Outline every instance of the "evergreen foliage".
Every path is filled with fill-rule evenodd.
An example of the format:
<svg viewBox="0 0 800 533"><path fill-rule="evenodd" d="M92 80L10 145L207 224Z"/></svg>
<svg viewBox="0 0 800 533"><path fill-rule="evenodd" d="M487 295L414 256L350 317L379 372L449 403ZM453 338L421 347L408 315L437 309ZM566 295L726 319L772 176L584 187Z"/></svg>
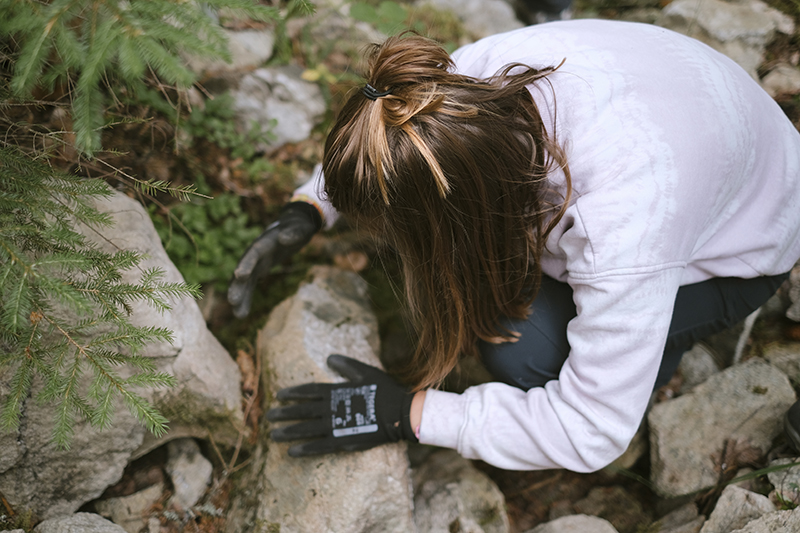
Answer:
<svg viewBox="0 0 800 533"><path fill-rule="evenodd" d="M156 109L173 109L159 96L190 85L195 80L179 53L228 58L227 42L217 16L283 23L282 19L314 11L309 0L288 0L280 10L255 0L207 0L200 2L165 0L0 0L0 121L7 130L0 140L0 400L0 430L16 430L25 404L33 400L54 405L53 441L64 448L70 444L76 419L83 418L97 428L107 428L120 401L156 436L166 431L166 419L136 391L142 387L172 386L175 378L159 371L140 351L148 342L172 340L171 332L161 327L134 327L129 320L132 302L143 301L161 311L168 310L171 297L200 295L198 285L163 282L162 271L141 269L142 255L127 250L106 254L74 229L80 223L100 233L112 220L92 207L92 200L112 194L105 181L65 174L50 167L45 151L58 144L76 149L79 156L72 161L80 170L80 156L93 157L101 148L101 132L109 120L107 111L118 98L134 103L138 97ZM44 132L12 110L60 101L68 102L75 143L61 132ZM98 159L143 194L168 193L183 200L198 195L193 185L178 185L130 176ZM134 268L142 272L138 283L126 283L121 274ZM35 378L41 385L37 398L31 398Z"/></svg>
<svg viewBox="0 0 800 533"><path fill-rule="evenodd" d="M126 283L121 272L138 268L143 256L133 251L103 252L73 228L77 222L98 230L111 225L111 217L95 209L89 200L110 196L111 190L103 180L83 179L57 172L42 161L34 160L14 147L0 146L0 347L0 371L9 387L7 397L0 409L0 429L15 430L19 424L21 411L31 392L34 375L39 374L44 385L37 399L55 405L53 439L59 446L68 447L76 418L81 416L97 428L108 428L118 399L156 436L165 432L167 420L134 389L174 385L174 377L157 371L151 360L138 354L147 342L172 340L171 332L165 328L132 326L128 320L133 301L144 301L162 312L170 309L169 298L187 295L199 296L198 286L162 281L163 272L156 269L143 270L139 284ZM124 379L118 370L123 365L136 371Z"/></svg>
<svg viewBox="0 0 800 533"><path fill-rule="evenodd" d="M279 20L282 16L277 8L260 4L255 0L205 0L201 2L98 0L3 0L0 4L0 35L12 36L16 45L11 89L18 98L28 98L36 87L50 92L59 87L71 95L77 150L89 156L99 150L108 94L104 89L111 79L132 91L143 90L146 76L157 76L163 83L185 88L193 83L195 77L179 57L179 52L230 59L225 34L212 14L220 10L259 21ZM314 10L308 0L290 0L286 16Z"/></svg>

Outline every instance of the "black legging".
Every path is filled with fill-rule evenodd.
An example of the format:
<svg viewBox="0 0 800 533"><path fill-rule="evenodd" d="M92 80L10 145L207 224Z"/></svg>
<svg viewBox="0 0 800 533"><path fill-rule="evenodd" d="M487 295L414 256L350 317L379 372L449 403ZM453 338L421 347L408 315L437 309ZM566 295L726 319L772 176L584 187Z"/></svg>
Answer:
<svg viewBox="0 0 800 533"><path fill-rule="evenodd" d="M496 344L480 342L479 346L484 364L496 380L527 390L557 378L570 350L566 332L568 322L577 315L570 285L545 276L527 319L504 321L508 328L521 334L519 342ZM748 279L734 278L716 278L680 287L678 291L662 360L655 386L659 387L667 383L677 369L683 354L697 341L735 325L765 303L789 276L786 274Z"/></svg>

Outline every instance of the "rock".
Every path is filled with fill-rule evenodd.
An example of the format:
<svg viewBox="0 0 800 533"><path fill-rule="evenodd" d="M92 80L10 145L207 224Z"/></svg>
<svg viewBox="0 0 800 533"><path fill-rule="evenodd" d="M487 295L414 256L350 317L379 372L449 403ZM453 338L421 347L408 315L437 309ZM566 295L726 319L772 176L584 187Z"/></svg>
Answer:
<svg viewBox="0 0 800 533"><path fill-rule="evenodd" d="M785 63L777 66L770 71L761 81L762 86L770 96L775 97L779 96L794 95L800 93L800 68Z"/></svg>
<svg viewBox="0 0 800 533"><path fill-rule="evenodd" d="M647 430L645 424L641 424L628 446L623 454L612 462L612 466L616 468L629 469L633 467L641 458L645 456L648 451Z"/></svg>
<svg viewBox="0 0 800 533"><path fill-rule="evenodd" d="M789 468L770 472L767 476L781 500L796 505L800 504L800 466L794 466ZM770 462L770 467L800 462L800 458L784 458Z"/></svg>
<svg viewBox="0 0 800 533"><path fill-rule="evenodd" d="M286 533L311 531L320 533L361 532L381 533L414 531L410 475L405 442L380 446L366 451L301 458L290 458L287 453L290 443L259 443L255 450L249 471L244 474L240 492L233 501L226 527L227 532L251 532L257 526L267 530L274 529ZM259 335L258 352L263 361L263 373L267 402L273 404L275 391L285 387L314 381L339 382L344 379L328 368L326 362L328 354L337 353L349 356L378 367L379 341L375 316L370 309L365 282L355 274L330 267L316 267L311 270L312 281L301 286L295 296L286 300L274 309Z"/></svg>
<svg viewBox="0 0 800 533"><path fill-rule="evenodd" d="M658 533L699 533L706 521L705 516L699 516L694 519L684 524L670 528L663 528L658 531Z"/></svg>
<svg viewBox="0 0 800 533"><path fill-rule="evenodd" d="M505 509L505 499L496 484L487 476L475 468L472 463L451 450L441 450L432 453L420 467L415 469L413 475L414 497L414 520L418 531L428 533L448 533L452 531L483 533L507 533L509 529L509 522Z"/></svg>
<svg viewBox="0 0 800 533"><path fill-rule="evenodd" d="M237 89L232 92L239 130L246 133L256 124L262 132L270 132L271 138L268 143L259 143L256 148L262 151L270 151L284 144L302 141L309 137L312 129L321 119L326 109L326 104L318 85L301 79L302 69L294 66L279 67L258 69L240 79Z"/></svg>
<svg viewBox="0 0 800 533"><path fill-rule="evenodd" d="M730 533L787 533L800 531L800 507L799 509L778 511L766 514L748 523L744 528L733 531Z"/></svg>
<svg viewBox="0 0 800 533"><path fill-rule="evenodd" d="M796 383L800 383L800 343L790 343L771 343L764 347L763 356L767 361L789 377L789 379Z"/></svg>
<svg viewBox="0 0 800 533"><path fill-rule="evenodd" d="M703 344L699 343L693 346L691 350L685 353L682 358L678 369L683 379L680 391L683 394L689 391L694 387L705 381L714 374L718 373L720 369L713 356Z"/></svg>
<svg viewBox="0 0 800 533"><path fill-rule="evenodd" d="M429 4L437 9L451 11L461 19L465 29L477 39L498 33L504 32L523 27L523 23L518 20L511 5L503 0L425 0L425 3Z"/></svg>
<svg viewBox="0 0 800 533"><path fill-rule="evenodd" d="M149 517L147 524L147 533L161 533L162 529L161 528L161 524L158 518L154 517Z"/></svg>
<svg viewBox="0 0 800 533"><path fill-rule="evenodd" d="M763 454L770 448L772 441L782 430L782 416L795 400L795 394L786 376L774 367L760 360L754 359L716 374L687 394L672 400L654 405L648 417L651 449L651 476L657 491L663 496L676 496L690 493L715 484L719 479L718 463L735 461L735 457L727 457L721 462L721 454L733 452Z"/></svg>
<svg viewBox="0 0 800 533"><path fill-rule="evenodd" d="M697 506L693 503L689 503L678 508L661 518L658 522L659 526L658 533L698 533L705 522L705 517L698 514Z"/></svg>
<svg viewBox="0 0 800 533"><path fill-rule="evenodd" d="M704 338L700 344L702 345L716 363L717 367L720 369L739 364L751 332L756 320L760 314L761 309L759 308L749 315L743 320L729 328Z"/></svg>
<svg viewBox="0 0 800 533"><path fill-rule="evenodd" d="M574 503L573 507L575 511L581 514L596 516L605 519L619 531L634 531L641 524L650 522L651 517L642 507L641 503L633 497L621 486L612 486L610 487L596 487L590 490L585 498Z"/></svg>
<svg viewBox="0 0 800 533"><path fill-rule="evenodd" d="M137 458L174 438L189 436L206 439L211 432L217 442L233 446L243 426L242 399L240 388L240 371L231 356L208 329L196 302L188 297L172 302L172 311L161 314L144 303L134 302L131 322L136 325L156 325L170 329L174 337L173 343L154 343L142 350L141 356L153 358L160 370L173 374L180 383L172 389L153 391L150 396L155 404L170 421L170 432L158 440L148 433L142 445L133 456ZM148 257L140 264L141 270L158 267L165 271L164 281L183 281L182 276L167 255L145 209L137 202L121 194L116 194L103 208L114 214L115 224L111 230L103 232L104 238L95 237L97 244L107 251L114 251L118 248L137 250ZM137 270L125 276L131 282L138 280L141 272Z"/></svg>
<svg viewBox="0 0 800 533"><path fill-rule="evenodd" d="M315 37L308 42L304 42L304 47L308 47L309 54L319 56L324 55L330 60L335 60L339 62L349 64L352 58L361 58L369 45L382 42L388 37L366 22L356 20L349 16L352 2L348 1L331 1L321 0L315 3L316 11L312 16L293 18L289 19L286 24L288 36L292 39L301 39L304 33L309 33Z"/></svg>
<svg viewBox="0 0 800 533"><path fill-rule="evenodd" d="M761 494L767 494L772 490L772 486L767 479L762 476L753 477L752 474L756 471L752 468L747 466L737 470L732 479L738 479L749 475L748 479L729 483L743 489Z"/></svg>
<svg viewBox="0 0 800 533"><path fill-rule="evenodd" d="M150 507L160 499L164 489L163 484L156 484L128 496L98 501L94 504L97 513L123 528L128 533L138 533L146 524L145 514Z"/></svg>
<svg viewBox="0 0 800 533"><path fill-rule="evenodd" d="M662 12L661 8L651 7L645 7L628 10L626 10L619 13L619 19L631 22L634 22L650 24L654 24L661 18Z"/></svg>
<svg viewBox="0 0 800 533"><path fill-rule="evenodd" d="M800 322L800 264L796 264L790 273L789 284L790 287L788 295L791 302L791 305L786 312L786 317L796 322Z"/></svg>
<svg viewBox="0 0 800 533"><path fill-rule="evenodd" d="M123 528L107 520L96 514L90 513L78 513L71 516L51 519L43 521L34 528L34 533L127 533Z"/></svg>
<svg viewBox="0 0 800 533"><path fill-rule="evenodd" d="M774 505L764 496L733 486L728 486L724 490L708 520L702 528L699 533L727 533L735 529L742 528L751 521L775 510Z"/></svg>
<svg viewBox="0 0 800 533"><path fill-rule="evenodd" d="M45 519L68 515L74 512L84 503L100 496L105 489L119 480L130 457L143 441L145 430L130 413L121 409L113 418L112 425L106 430L101 432L82 420L77 420L74 427L75 433L69 449L60 449L50 442L53 423L50 409L28 400L16 438L21 454L16 462L0 474L0 491L14 508L20 510L31 509L36 514ZM34 385L34 395L42 388L37 379Z"/></svg>
<svg viewBox="0 0 800 533"><path fill-rule="evenodd" d="M268 30L252 30L234 31L226 29L222 29L227 38L231 59L230 63L220 59L188 54L185 57L188 67L202 78L228 73L252 70L261 66L271 58L275 41L274 31Z"/></svg>
<svg viewBox="0 0 800 533"><path fill-rule="evenodd" d="M756 69L762 64L766 45L773 37L776 31L791 35L794 31L794 23L790 17L758 0L743 0L739 2L726 2L722 0L676 0L664 8L659 25L685 34L704 42L734 60L757 80Z"/></svg>
<svg viewBox="0 0 800 533"><path fill-rule="evenodd" d="M141 302L134 302L130 321L135 325L162 326L173 330L174 344L154 343L144 348L139 355L153 359L159 371L167 372L177 377L178 385L171 389L140 390L170 421L170 431L160 438L153 437L123 406L118 410L109 429L100 432L81 419L77 421L70 449L62 450L50 443L52 428L52 407L30 400L26 402L18 433L3 436L0 457L0 490L15 509L30 509L44 519L72 514L86 502L97 499L106 488L119 480L127 463L171 439L189 435L204 438L211 432L217 442L233 446L243 425L239 371L233 359L208 330L196 303L188 297L172 302L172 311L161 314ZM137 202L119 193L97 207L114 215L115 227L103 230L103 238L88 229L85 233L103 250L113 252L119 248L137 250L147 256L138 269L124 274L124 281L135 282L144 270L158 266L165 271L164 281L179 281L183 278L167 256L145 209ZM41 381L35 380L32 395L41 391ZM120 368L121 375L126 378L130 369Z"/></svg>
<svg viewBox="0 0 800 533"><path fill-rule="evenodd" d="M211 463L203 456L197 443L192 438L176 439L168 443L168 460L165 468L173 483L174 493L170 503L179 509L186 511L195 505L203 495L211 481L211 476L213 468Z"/></svg>
<svg viewBox="0 0 800 533"><path fill-rule="evenodd" d="M569 515L538 526L524 533L617 533L617 530L607 521L594 516L580 515Z"/></svg>

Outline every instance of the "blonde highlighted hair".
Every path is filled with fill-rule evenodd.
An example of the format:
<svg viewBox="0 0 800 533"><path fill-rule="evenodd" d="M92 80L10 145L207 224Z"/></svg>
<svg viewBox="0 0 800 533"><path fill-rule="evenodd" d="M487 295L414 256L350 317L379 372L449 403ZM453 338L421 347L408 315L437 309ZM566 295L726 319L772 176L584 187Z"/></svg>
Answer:
<svg viewBox="0 0 800 533"><path fill-rule="evenodd" d="M327 196L338 211L395 249L401 259L410 313L418 333L418 347L402 373L418 389L439 384L464 354L476 353L477 339L493 342L513 340L515 334L501 326L501 317L524 318L537 292L541 277L540 259L547 235L562 217L568 198L551 206L547 201L547 174L555 167L563 169L569 189L569 172L564 152L547 132L527 86L542 80L558 67L538 69L518 64L509 65L491 79L481 80L455 73L451 58L436 42L413 34L403 34L371 48L366 81L378 91L390 93L373 100L361 91L353 93L343 108L326 142L323 164Z"/></svg>

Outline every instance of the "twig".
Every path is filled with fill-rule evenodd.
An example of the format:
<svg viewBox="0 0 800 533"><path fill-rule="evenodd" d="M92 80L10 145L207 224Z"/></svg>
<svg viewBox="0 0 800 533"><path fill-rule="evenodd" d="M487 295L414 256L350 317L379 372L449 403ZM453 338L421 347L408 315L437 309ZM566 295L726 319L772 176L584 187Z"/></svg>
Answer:
<svg viewBox="0 0 800 533"><path fill-rule="evenodd" d="M557 481L560 480L563 475L563 472L557 472L549 478L532 484L518 491L509 493L505 497L514 497L527 494Z"/></svg>
<svg viewBox="0 0 800 533"><path fill-rule="evenodd" d="M2 493L0 493L0 499L2 502L9 516L13 518L16 514L13 509L10 505L9 503Z"/></svg>
<svg viewBox="0 0 800 533"><path fill-rule="evenodd" d="M248 400L244 413L244 426L239 432L236 445L232 459L228 467L229 471L233 469L237 459L243 443L244 435L247 425L248 417L258 395L260 386L261 366L261 358L256 353L256 375L260 378L256 380L256 385L255 389Z"/></svg>

